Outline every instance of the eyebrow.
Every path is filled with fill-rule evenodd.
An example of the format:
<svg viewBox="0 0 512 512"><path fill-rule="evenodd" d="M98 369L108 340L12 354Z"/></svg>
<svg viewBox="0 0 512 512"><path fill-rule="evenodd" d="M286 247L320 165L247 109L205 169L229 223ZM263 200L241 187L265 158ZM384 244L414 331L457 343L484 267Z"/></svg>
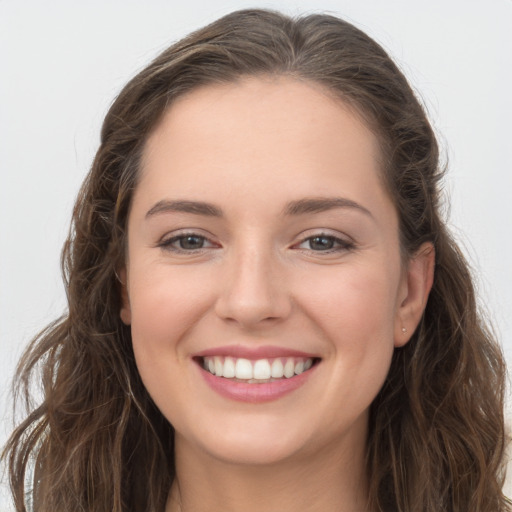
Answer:
<svg viewBox="0 0 512 512"><path fill-rule="evenodd" d="M340 197L318 198L312 197L314 198L306 198L290 202L286 207L284 211L285 215L295 216L298 215L319 213L330 210L340 208L351 208L360 211L373 218L372 213L366 208L354 201L349 199Z"/></svg>
<svg viewBox="0 0 512 512"><path fill-rule="evenodd" d="M284 210L284 215L289 216L295 216L319 213L339 208L352 208L360 211L373 218L373 216L369 210L353 200L339 197L323 198L311 197L313 198L305 198L288 203ZM223 213L220 208L210 203L190 200L160 200L146 214L146 219L158 214L167 213L179 212L212 217L223 217Z"/></svg>
<svg viewBox="0 0 512 512"><path fill-rule="evenodd" d="M146 218L150 217L157 214L175 212L180 212L213 217L222 217L223 215L221 209L210 203L186 200L160 200L146 213Z"/></svg>

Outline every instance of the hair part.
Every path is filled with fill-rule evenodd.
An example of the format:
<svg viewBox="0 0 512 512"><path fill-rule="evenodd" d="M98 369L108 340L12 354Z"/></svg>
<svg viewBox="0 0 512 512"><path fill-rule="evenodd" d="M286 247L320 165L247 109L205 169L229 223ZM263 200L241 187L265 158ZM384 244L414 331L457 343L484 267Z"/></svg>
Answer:
<svg viewBox="0 0 512 512"><path fill-rule="evenodd" d="M379 45L353 25L332 16L316 14L293 19L273 11L247 10L230 14L172 45L127 84L110 108L102 127L100 147L76 201L71 230L63 251L62 264L69 305L69 313L37 336L20 362L18 385L26 396L39 367L44 398L12 435L6 447L16 511L25 511L26 475L30 464L35 465L31 494L37 511L78 510L99 512L162 511L173 477L173 429L153 403L137 373L129 328L120 321L121 299L118 272L124 263L127 219L139 175L144 144L168 107L178 98L204 85L234 82L243 77L288 76L318 84L357 111L380 140L384 182L398 212L402 250L409 258L425 241L434 244L436 253L436 269L433 287L421 323L408 344L395 351L387 380L371 407L367 467L370 485L369 510L381 512L478 512L504 512L510 509L502 493L505 437L503 417L504 363L498 346L478 314L469 267L440 218L439 181L442 177L435 135L420 104L402 73Z"/></svg>

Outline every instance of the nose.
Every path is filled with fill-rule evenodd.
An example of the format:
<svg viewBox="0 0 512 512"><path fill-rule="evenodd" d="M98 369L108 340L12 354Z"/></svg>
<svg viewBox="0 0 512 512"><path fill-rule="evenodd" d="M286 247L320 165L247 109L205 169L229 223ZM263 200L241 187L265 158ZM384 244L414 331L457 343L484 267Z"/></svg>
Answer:
<svg viewBox="0 0 512 512"><path fill-rule="evenodd" d="M289 316L292 306L292 302L287 289L284 269L280 269L280 265L270 253L253 248L240 252L226 262L226 270L221 278L220 291L215 307L216 313L221 319L234 323L245 329L257 328L266 325L278 323Z"/></svg>

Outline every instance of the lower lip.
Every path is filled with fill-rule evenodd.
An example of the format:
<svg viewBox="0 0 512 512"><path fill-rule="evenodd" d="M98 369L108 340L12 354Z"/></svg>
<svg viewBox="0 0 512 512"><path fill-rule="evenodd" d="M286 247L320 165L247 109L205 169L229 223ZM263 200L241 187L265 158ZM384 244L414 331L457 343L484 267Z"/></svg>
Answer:
<svg viewBox="0 0 512 512"><path fill-rule="evenodd" d="M315 370L317 365L315 365L301 374L267 383L252 383L252 384L234 381L230 379L215 376L200 367L199 368L201 374L209 386L216 392L222 396L237 401L251 403L257 403L273 401L293 392L304 384Z"/></svg>

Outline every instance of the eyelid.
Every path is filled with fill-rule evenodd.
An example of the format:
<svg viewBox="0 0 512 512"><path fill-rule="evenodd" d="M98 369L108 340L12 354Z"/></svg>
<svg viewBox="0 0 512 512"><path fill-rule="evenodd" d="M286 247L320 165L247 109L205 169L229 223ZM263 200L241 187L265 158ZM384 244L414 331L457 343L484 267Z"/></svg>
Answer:
<svg viewBox="0 0 512 512"><path fill-rule="evenodd" d="M160 238L156 245L158 247L165 251L184 254L195 254L208 249L219 248L220 244L212 240L212 235L207 233L200 229L188 228L174 231L167 233ZM195 237L203 239L208 246L196 249L185 249L177 247L173 247L172 244L186 237Z"/></svg>
<svg viewBox="0 0 512 512"><path fill-rule="evenodd" d="M301 234L299 240L293 244L292 249L302 250L310 253L321 254L325 254L348 251L354 250L356 247L355 241L347 235L325 229L313 230ZM322 237L332 239L337 245L337 247L323 250L316 250L309 248L301 248L300 246L312 239Z"/></svg>
<svg viewBox="0 0 512 512"><path fill-rule="evenodd" d="M300 234L297 238L297 241L292 244L291 249L306 251L310 253L321 254L325 254L348 251L355 249L356 245L355 241L347 235L336 232L326 229L309 230ZM156 246L163 250L176 253L191 254L196 254L205 250L216 248L220 248L221 244L213 240L214 236L209 233L204 233L203 229L185 228L167 233L161 237ZM302 248L299 246L313 239L323 237L332 239L337 246L329 249L317 250L310 248ZM185 249L178 247L174 247L173 244L186 237L194 237L201 238L204 242L205 246L195 249Z"/></svg>

